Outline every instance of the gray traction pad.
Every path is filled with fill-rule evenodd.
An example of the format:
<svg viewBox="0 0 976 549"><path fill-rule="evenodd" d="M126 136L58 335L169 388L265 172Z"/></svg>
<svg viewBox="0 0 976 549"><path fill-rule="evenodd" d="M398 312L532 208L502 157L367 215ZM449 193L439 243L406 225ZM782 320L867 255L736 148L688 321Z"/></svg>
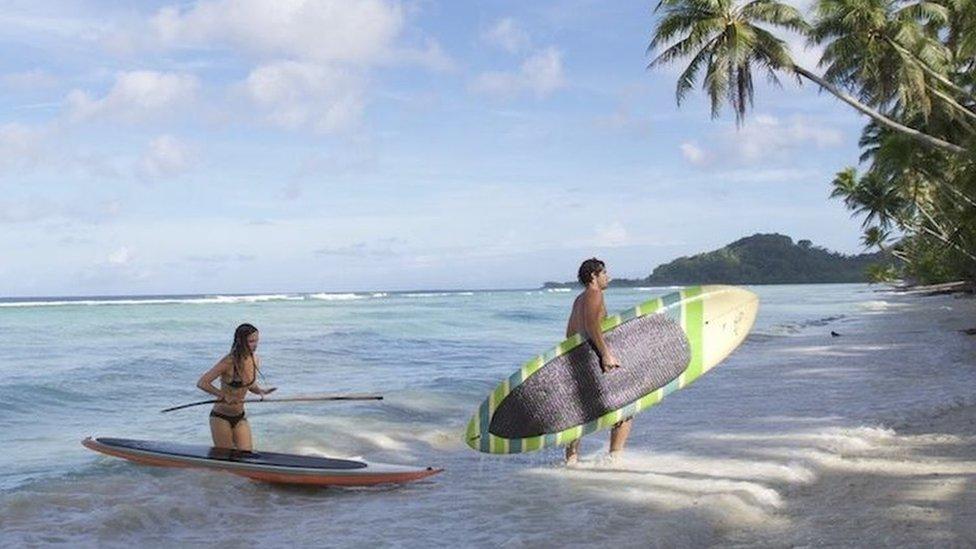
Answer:
<svg viewBox="0 0 976 549"><path fill-rule="evenodd" d="M691 360L689 343L679 324L663 314L652 314L628 321L604 334L604 340L622 366L607 373L601 372L598 355L589 341L547 363L511 392L500 404L492 416L488 432L507 439L516 439L554 433L595 420L608 412L619 409L669 383L685 370Z"/></svg>

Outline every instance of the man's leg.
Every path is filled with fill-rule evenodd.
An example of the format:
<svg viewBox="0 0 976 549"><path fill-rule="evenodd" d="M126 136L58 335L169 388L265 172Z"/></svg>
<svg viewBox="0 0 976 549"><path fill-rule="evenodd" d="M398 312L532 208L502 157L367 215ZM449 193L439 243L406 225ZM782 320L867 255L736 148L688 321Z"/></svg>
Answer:
<svg viewBox="0 0 976 549"><path fill-rule="evenodd" d="M614 457L618 456L623 449L625 445L631 429L632 419L630 418L616 424L611 432L610 443L610 455Z"/></svg>
<svg viewBox="0 0 976 549"><path fill-rule="evenodd" d="M566 446L565 461L567 465L575 465L578 461L578 456L580 441L580 439L577 439Z"/></svg>

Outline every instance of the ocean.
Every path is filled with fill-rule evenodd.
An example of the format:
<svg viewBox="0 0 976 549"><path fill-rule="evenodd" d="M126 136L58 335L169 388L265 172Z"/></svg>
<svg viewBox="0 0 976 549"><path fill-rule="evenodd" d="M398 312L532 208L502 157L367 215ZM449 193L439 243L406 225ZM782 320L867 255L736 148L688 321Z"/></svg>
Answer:
<svg viewBox="0 0 976 549"><path fill-rule="evenodd" d="M731 493L739 503L722 503L739 513L776 510L786 486L801 485L813 473L803 453L776 452L812 433L847 433L879 433L921 414L971 401L976 371L960 366L958 352L940 326L911 320L912 311L936 306L955 315L952 299L908 297L867 285L755 286L761 310L751 336L729 359L695 383L637 417L623 466L638 475L621 484L614 475L621 465L605 466L606 432L584 438L582 471L563 469L559 449L514 456L488 456L472 451L460 440L467 421L487 392L529 358L560 342L575 292L538 290L338 293L0 300L0 546L63 544L75 546L254 542L301 546L556 545L615 544L621 546L713 544L728 525L697 506L704 494ZM234 328L245 321L260 328L264 384L278 387L278 396L317 392L383 394L384 401L249 405L248 411L257 449L446 468L444 473L411 485L362 489L317 489L271 486L212 472L145 467L90 452L79 441L90 435L210 444L206 405L161 415L161 408L208 398L194 386L198 377L229 350ZM625 310L671 288L610 289L606 295L608 311ZM895 343L878 346L877 333Z"/></svg>

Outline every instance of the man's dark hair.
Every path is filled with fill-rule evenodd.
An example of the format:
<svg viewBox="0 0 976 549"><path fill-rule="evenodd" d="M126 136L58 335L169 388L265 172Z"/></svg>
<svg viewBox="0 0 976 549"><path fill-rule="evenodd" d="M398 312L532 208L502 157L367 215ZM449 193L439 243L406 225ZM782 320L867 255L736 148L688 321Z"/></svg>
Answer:
<svg viewBox="0 0 976 549"><path fill-rule="evenodd" d="M593 279L593 277L597 275L606 268L604 262L594 257L584 261L579 268L578 275L578 280L583 286L587 286Z"/></svg>

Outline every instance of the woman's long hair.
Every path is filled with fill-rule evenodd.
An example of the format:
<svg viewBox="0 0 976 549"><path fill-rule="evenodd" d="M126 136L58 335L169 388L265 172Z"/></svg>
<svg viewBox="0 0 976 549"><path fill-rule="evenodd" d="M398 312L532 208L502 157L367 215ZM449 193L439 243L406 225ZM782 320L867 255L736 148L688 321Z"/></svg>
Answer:
<svg viewBox="0 0 976 549"><path fill-rule="evenodd" d="M259 331L256 327L248 323L243 323L237 327L234 334L234 338L230 353L234 370L237 378L243 382L243 366L245 358L250 357L255 369L250 385L256 381L258 373L257 363L249 346L247 340L250 335Z"/></svg>

